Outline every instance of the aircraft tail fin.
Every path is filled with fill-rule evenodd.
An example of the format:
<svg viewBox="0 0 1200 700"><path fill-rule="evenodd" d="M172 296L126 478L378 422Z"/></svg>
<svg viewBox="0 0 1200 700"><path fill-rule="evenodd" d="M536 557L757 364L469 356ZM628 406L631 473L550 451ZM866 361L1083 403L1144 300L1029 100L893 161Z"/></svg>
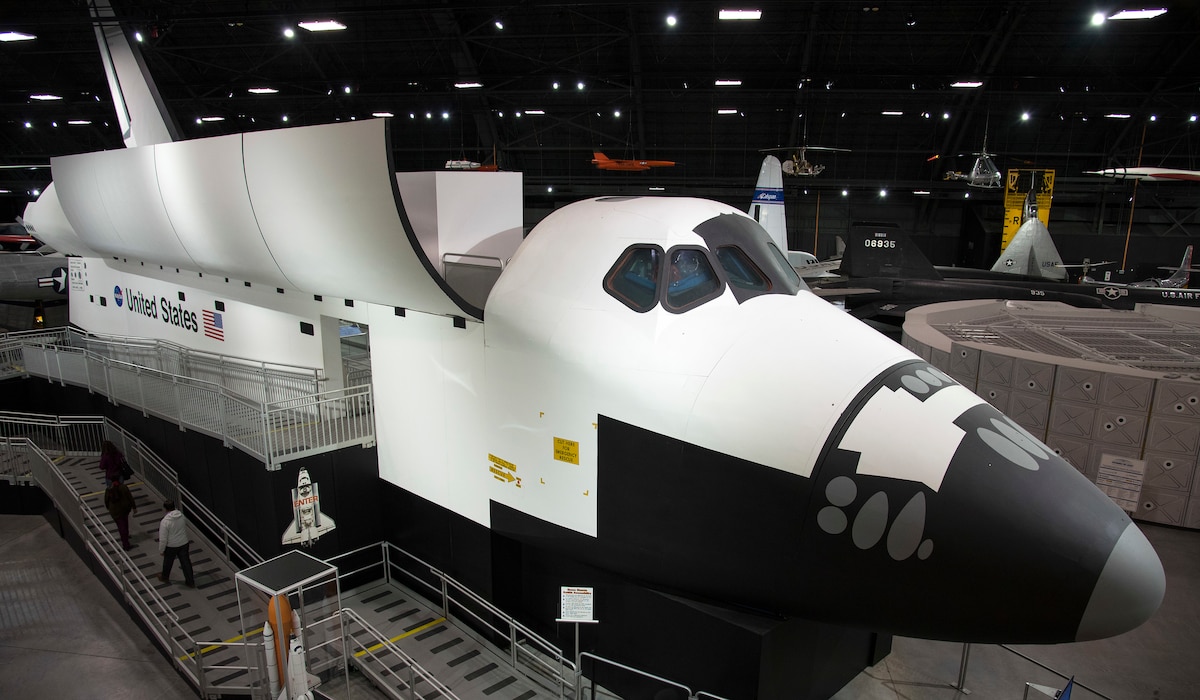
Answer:
<svg viewBox="0 0 1200 700"><path fill-rule="evenodd" d="M916 245L897 225L888 223L857 222L851 226L840 269L841 274L854 278L876 277L914 279L942 279L940 274Z"/></svg>
<svg viewBox="0 0 1200 700"><path fill-rule="evenodd" d="M169 113L137 47L131 44L107 0L95 0L89 4L96 36L117 115L118 121L126 147L143 146L180 140L180 130Z"/></svg>
<svg viewBox="0 0 1200 700"><path fill-rule="evenodd" d="M1025 221L990 270L996 272L1035 277L1056 281L1066 281L1069 273L1063 266L1063 261L1045 225L1036 216Z"/></svg>
<svg viewBox="0 0 1200 700"><path fill-rule="evenodd" d="M784 201L782 169L780 161L776 156L768 155L763 159L751 204L747 212L753 218L765 229L781 252L786 254L789 249L788 245Z"/></svg>
<svg viewBox="0 0 1200 700"><path fill-rule="evenodd" d="M1188 245L1185 250L1184 256L1179 268L1168 278L1163 283L1163 287L1181 288L1188 287L1190 281L1190 277L1193 249L1193 245Z"/></svg>
<svg viewBox="0 0 1200 700"><path fill-rule="evenodd" d="M598 151L593 153L593 164L608 163L613 161L603 153Z"/></svg>

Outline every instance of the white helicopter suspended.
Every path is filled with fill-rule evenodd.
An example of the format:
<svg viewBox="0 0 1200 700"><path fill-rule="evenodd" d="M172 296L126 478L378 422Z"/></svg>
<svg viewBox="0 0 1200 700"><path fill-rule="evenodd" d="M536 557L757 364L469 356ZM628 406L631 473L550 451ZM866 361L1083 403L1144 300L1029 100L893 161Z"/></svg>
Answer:
<svg viewBox="0 0 1200 700"><path fill-rule="evenodd" d="M943 180L965 181L969 187L988 189L997 189L1003 187L1002 175L992 158L998 154L987 152L987 132L989 127L985 124L982 148L978 152L959 154L963 156L971 155L976 157L970 171L948 171L943 175ZM936 154L927 160L931 161L940 158L940 154Z"/></svg>

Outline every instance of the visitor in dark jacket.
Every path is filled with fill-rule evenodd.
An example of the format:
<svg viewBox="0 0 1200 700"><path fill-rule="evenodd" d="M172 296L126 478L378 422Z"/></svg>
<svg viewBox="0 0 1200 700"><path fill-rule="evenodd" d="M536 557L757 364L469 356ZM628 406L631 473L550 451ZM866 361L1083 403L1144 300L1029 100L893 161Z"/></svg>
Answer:
<svg viewBox="0 0 1200 700"><path fill-rule="evenodd" d="M116 524L123 548L127 551L131 549L128 518L131 512L136 514L136 502L129 489L121 480L118 473L112 480L111 485L106 489L104 497L104 504Z"/></svg>

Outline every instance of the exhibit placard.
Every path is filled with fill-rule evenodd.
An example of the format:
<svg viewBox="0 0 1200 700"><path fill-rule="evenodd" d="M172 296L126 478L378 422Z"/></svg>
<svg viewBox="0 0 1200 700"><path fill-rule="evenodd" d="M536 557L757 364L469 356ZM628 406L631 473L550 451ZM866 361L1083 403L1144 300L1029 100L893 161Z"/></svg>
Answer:
<svg viewBox="0 0 1200 700"><path fill-rule="evenodd" d="M559 622L595 623L599 621L594 619L594 591L593 587L562 586L560 597L560 613Z"/></svg>
<svg viewBox="0 0 1200 700"><path fill-rule="evenodd" d="M1126 512L1136 512L1144 477L1146 461L1104 453L1102 456L1096 480L1096 485Z"/></svg>

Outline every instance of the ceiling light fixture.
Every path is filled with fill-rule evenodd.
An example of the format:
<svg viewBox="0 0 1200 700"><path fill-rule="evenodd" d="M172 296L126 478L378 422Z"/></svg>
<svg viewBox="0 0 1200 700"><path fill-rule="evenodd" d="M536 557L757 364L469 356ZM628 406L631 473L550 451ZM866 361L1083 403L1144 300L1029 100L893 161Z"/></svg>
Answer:
<svg viewBox="0 0 1200 700"><path fill-rule="evenodd" d="M1028 112L1023 112L1020 117L1021 121L1028 121L1030 118L1030 113Z"/></svg>
<svg viewBox="0 0 1200 700"><path fill-rule="evenodd" d="M497 18L494 22L494 24L495 28L502 31L504 28L504 24L502 20Z"/></svg>
<svg viewBox="0 0 1200 700"><path fill-rule="evenodd" d="M915 190L914 189L913 194L919 196L927 196L931 194L931 192L927 190Z"/></svg>
<svg viewBox="0 0 1200 700"><path fill-rule="evenodd" d="M848 190L844 189L843 189L841 193L842 196L844 197L848 196Z"/></svg>
<svg viewBox="0 0 1200 700"><path fill-rule="evenodd" d="M284 28L283 35L288 39L294 38L295 34L294 30L290 27Z"/></svg>
<svg viewBox="0 0 1200 700"><path fill-rule="evenodd" d="M655 192L665 191L665 188L660 186L650 186L652 187L648 187L649 191L657 191Z"/></svg>
<svg viewBox="0 0 1200 700"><path fill-rule="evenodd" d="M884 116L903 116L904 112L896 110L885 110L880 113Z"/></svg>
<svg viewBox="0 0 1200 700"><path fill-rule="evenodd" d="M64 99L60 96L51 94L36 94L30 95L30 99L40 101L55 101Z"/></svg>
<svg viewBox="0 0 1200 700"><path fill-rule="evenodd" d="M579 90L583 90L585 86L585 85L582 81L578 81L576 86L578 91Z"/></svg>
<svg viewBox="0 0 1200 700"><path fill-rule="evenodd" d="M1101 26L1105 21L1105 14L1098 12L1093 14L1091 18L1091 22L1092 26Z"/></svg>
<svg viewBox="0 0 1200 700"><path fill-rule="evenodd" d="M344 24L338 21L329 19L331 20L304 21L298 23L298 26L310 32L339 31L348 28Z"/></svg>
<svg viewBox="0 0 1200 700"><path fill-rule="evenodd" d="M377 112L372 112L372 116L378 118L389 118L394 117L393 113L386 111L375 111Z"/></svg>
<svg viewBox="0 0 1200 700"><path fill-rule="evenodd" d="M279 92L277 89L269 87L255 87L251 88L248 88L248 92L252 94L275 94Z"/></svg>
<svg viewBox="0 0 1200 700"><path fill-rule="evenodd" d="M135 32L134 36L136 41L140 43L142 43L144 40L143 36L140 31L136 32Z"/></svg>
<svg viewBox="0 0 1200 700"><path fill-rule="evenodd" d="M27 41L36 39L36 35L13 31L6 31L4 32L0 32L0 42Z"/></svg>
<svg viewBox="0 0 1200 700"><path fill-rule="evenodd" d="M1127 113L1109 113L1104 115L1105 118L1116 119L1127 119L1131 118L1131 115Z"/></svg>
<svg viewBox="0 0 1200 700"><path fill-rule="evenodd" d="M89 120L78 119L76 120L69 120L68 123L70 125L90 125L92 122Z"/></svg>
<svg viewBox="0 0 1200 700"><path fill-rule="evenodd" d="M544 110L540 109L526 109L525 112L526 115L543 115L545 114Z"/></svg>
<svg viewBox="0 0 1200 700"><path fill-rule="evenodd" d="M980 81L967 80L965 81L957 81L951 84L951 88L977 88L982 86L984 82Z"/></svg>
<svg viewBox="0 0 1200 700"><path fill-rule="evenodd" d="M1154 8L1152 9L1128 10L1122 10L1112 15L1108 16L1108 20L1128 20L1151 19L1159 16L1167 12L1167 8Z"/></svg>
<svg viewBox="0 0 1200 700"><path fill-rule="evenodd" d="M735 114L739 111L737 109L729 108L720 108L716 110L718 115L730 115Z"/></svg>
<svg viewBox="0 0 1200 700"><path fill-rule="evenodd" d="M668 15L666 19L666 24L670 27L676 26L677 22L677 18L673 15Z"/></svg>
<svg viewBox="0 0 1200 700"><path fill-rule="evenodd" d="M718 15L719 20L735 21L738 20L760 20L762 14L761 10L755 9L720 9Z"/></svg>
<svg viewBox="0 0 1200 700"><path fill-rule="evenodd" d="M740 86L742 83L742 81L738 79L717 79L714 83L715 86Z"/></svg>
<svg viewBox="0 0 1200 700"><path fill-rule="evenodd" d="M470 82L459 82L454 84L454 87L460 89L466 89L481 88L483 87L482 83L472 81Z"/></svg>
<svg viewBox="0 0 1200 700"><path fill-rule="evenodd" d="M215 122L224 121L226 117L220 116L206 116L200 118L199 121L204 122Z"/></svg>

